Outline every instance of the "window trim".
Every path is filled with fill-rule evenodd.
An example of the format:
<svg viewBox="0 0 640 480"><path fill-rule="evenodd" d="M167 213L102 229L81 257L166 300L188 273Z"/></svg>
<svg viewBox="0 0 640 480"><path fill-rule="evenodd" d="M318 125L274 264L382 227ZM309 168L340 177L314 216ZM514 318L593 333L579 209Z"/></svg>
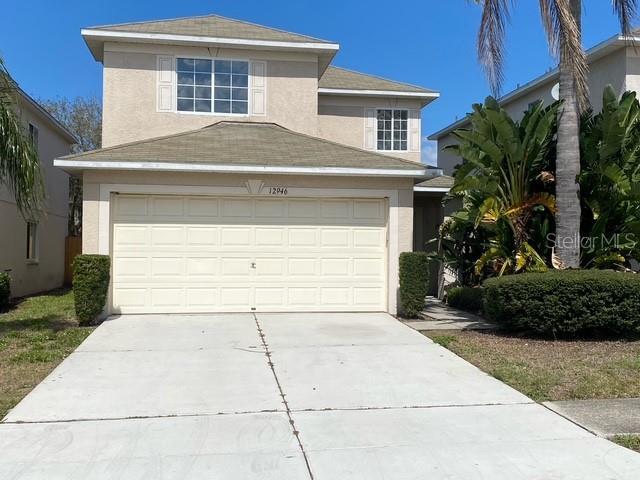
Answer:
<svg viewBox="0 0 640 480"><path fill-rule="evenodd" d="M27 222L26 235L26 260L27 264L39 264L39 235L38 231L39 224L35 222ZM33 251L31 251L32 243L31 237L33 237Z"/></svg>
<svg viewBox="0 0 640 480"><path fill-rule="evenodd" d="M374 139L375 149L374 151L383 153L390 152L411 153L410 145L410 141L409 137L410 129L409 125L410 119L411 108L407 108L403 107L402 108L388 107L374 107L375 111L375 137ZM378 137L377 139L378 131L378 110L391 110L392 114L392 136L393 134L393 111L405 111L407 114L407 137L406 142L407 146L406 149L378 149ZM393 137L391 140L393 148Z"/></svg>
<svg viewBox="0 0 640 480"><path fill-rule="evenodd" d="M173 83L174 113L188 115L202 115L220 117L233 117L244 118L249 117L252 107L252 96L251 94L253 83L251 72L251 60L247 58L213 57L209 56L196 56L190 55L186 56L178 55L173 55ZM247 96L247 113L221 113L212 111L208 112L184 111L178 110L178 68L177 66L179 57L181 59L208 60L212 61L212 73L211 98L212 110L214 103L214 81L213 62L217 60L236 61L247 62L248 69Z"/></svg>

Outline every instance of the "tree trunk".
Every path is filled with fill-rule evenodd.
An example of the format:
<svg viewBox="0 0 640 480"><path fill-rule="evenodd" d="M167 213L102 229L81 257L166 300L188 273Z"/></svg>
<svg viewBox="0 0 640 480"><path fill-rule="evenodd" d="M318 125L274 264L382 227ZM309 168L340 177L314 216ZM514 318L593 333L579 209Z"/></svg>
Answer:
<svg viewBox="0 0 640 480"><path fill-rule="evenodd" d="M556 182L556 200L557 204L556 225L556 252L563 265L570 268L578 268L580 264L580 226L581 210L579 196L579 185L577 180L580 170L580 149L579 140L580 114L575 82L571 68L567 65L565 49L561 48L559 69L560 75L560 98L564 102L559 111L557 141ZM581 28L581 0L571 0L571 8L579 27Z"/></svg>

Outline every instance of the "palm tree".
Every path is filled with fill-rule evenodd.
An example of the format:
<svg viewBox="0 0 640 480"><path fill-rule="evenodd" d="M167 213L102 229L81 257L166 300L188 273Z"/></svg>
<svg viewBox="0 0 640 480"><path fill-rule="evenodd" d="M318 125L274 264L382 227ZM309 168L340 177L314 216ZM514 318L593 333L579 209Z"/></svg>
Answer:
<svg viewBox="0 0 640 480"><path fill-rule="evenodd" d="M39 160L36 149L27 135L20 119L16 111L17 94L16 85L9 74L1 57L0 60L0 186L6 186L15 199L16 204L23 217L29 221L37 220L42 210L42 205L45 195L44 184Z"/></svg>
<svg viewBox="0 0 640 480"><path fill-rule="evenodd" d="M581 213L577 178L580 173L580 157L579 134L580 114L588 105L588 84L587 80L588 66L582 42L582 28L581 20L582 0L539 0L541 16L551 52L559 61L561 107L558 112L556 187L557 212L556 217L556 252L562 265L571 268L578 268L580 263L580 245L579 238ZM479 58L495 95L499 93L503 81L504 45L505 29L514 0L472 0L483 7L477 45ZM622 33L626 35L631 32L631 23L637 12L637 0L612 0L613 9L620 22Z"/></svg>

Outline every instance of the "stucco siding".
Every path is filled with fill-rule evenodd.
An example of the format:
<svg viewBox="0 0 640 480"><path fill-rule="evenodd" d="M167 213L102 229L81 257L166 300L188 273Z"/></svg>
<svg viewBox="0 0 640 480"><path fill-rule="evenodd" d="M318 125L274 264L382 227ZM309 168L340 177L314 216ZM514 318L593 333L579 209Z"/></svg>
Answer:
<svg viewBox="0 0 640 480"><path fill-rule="evenodd" d="M103 143L104 147L196 129L223 120L272 122L293 130L312 135L317 135L317 69L317 57L278 53L223 49L216 50L196 47L145 46L107 45L104 52L103 89ZM267 67L266 98L266 115L254 116L235 116L212 114L158 112L156 103L157 81L157 55L171 55L188 57L231 58L266 61Z"/></svg>
<svg viewBox="0 0 640 480"><path fill-rule="evenodd" d="M0 223L3 233L0 237L0 271L10 270L13 296L22 296L59 287L63 284L64 262L64 241L67 231L68 193L68 175L63 171L53 166L53 159L70 153L70 144L50 124L50 120L19 96L19 114L23 125L26 130L31 122L38 130L38 150L45 183L46 195L45 212L37 225L37 242L38 262L28 261L26 257L27 233L27 224L17 209L13 195L5 187L0 187Z"/></svg>
<svg viewBox="0 0 640 480"><path fill-rule="evenodd" d="M404 99L326 95L319 95L318 106L318 136L333 141L362 149L365 148L365 108L397 108L421 110L420 101ZM392 152L380 151L380 153L417 162L421 161L420 151L414 152Z"/></svg>

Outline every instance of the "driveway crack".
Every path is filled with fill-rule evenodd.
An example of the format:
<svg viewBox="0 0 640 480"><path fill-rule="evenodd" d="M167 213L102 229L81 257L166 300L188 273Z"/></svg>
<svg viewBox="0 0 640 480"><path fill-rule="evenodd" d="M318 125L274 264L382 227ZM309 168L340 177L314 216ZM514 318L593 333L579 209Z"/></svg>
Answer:
<svg viewBox="0 0 640 480"><path fill-rule="evenodd" d="M268 360L268 365L272 373L284 405L286 414L299 447L303 456L304 460L310 479L314 480L314 476L310 466L310 463L300 437L300 432L296 429L291 410L288 403L284 392L274 367L272 358L272 354L267 343L265 334L259 322L257 315L253 313L254 318L263 347Z"/></svg>

